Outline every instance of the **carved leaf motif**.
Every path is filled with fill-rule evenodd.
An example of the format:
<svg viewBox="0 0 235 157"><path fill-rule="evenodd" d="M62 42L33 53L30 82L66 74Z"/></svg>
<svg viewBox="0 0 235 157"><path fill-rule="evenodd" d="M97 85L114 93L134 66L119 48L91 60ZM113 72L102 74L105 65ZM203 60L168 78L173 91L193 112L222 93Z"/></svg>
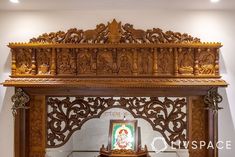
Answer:
<svg viewBox="0 0 235 157"><path fill-rule="evenodd" d="M115 19L110 23L106 24L106 25L102 23L97 25L95 29L84 30L76 29L77 28L70 29L66 32L60 31L47 34L47 33L43 34L36 38L33 38L29 41L32 43L40 42L41 43L196 43L200 42L200 39L191 36L187 34L182 34L177 32L169 31L163 32L161 29L157 28L150 29L146 31L141 29L134 29L133 25L126 23L128 24L121 25L121 22L117 22Z"/></svg>
<svg viewBox="0 0 235 157"><path fill-rule="evenodd" d="M66 43L79 43L82 39L82 35L83 31L75 28L71 28L73 29L69 29L66 34L64 40L61 42Z"/></svg>
<svg viewBox="0 0 235 157"><path fill-rule="evenodd" d="M182 147L176 143L178 142L187 141L186 128L187 128L186 109L186 105L187 103L185 98L178 98L174 100L167 98L163 100L156 97L147 98L145 97L132 97L128 98L124 97L119 98L99 97L68 97L62 100L54 97L50 97L47 99L48 111L48 130L47 135L48 147L57 147L61 146L67 142L74 131L79 130L84 123L88 120L94 118L99 118L103 112L111 108L119 107L127 110L136 118L142 118L149 122L152 126L153 130L160 132L166 140L168 144L174 143L176 147Z"/></svg>

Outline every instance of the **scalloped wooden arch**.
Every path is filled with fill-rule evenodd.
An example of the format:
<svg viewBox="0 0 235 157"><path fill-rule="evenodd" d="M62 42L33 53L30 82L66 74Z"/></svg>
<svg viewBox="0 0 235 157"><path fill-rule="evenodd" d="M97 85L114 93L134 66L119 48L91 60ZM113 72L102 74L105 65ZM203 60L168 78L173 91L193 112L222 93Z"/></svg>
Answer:
<svg viewBox="0 0 235 157"><path fill-rule="evenodd" d="M152 127L154 131L157 131L162 134L168 144L170 145L174 144L175 147L179 148L183 148L183 142L187 142L187 112L187 103L186 98L179 98L172 100L166 97L163 101L156 97L150 97L148 101L146 98L138 97L125 98L125 97L118 98L117 100L112 98L88 97L87 99L81 98L76 98L72 102L69 97L62 100L60 100L57 98L49 97L47 100L47 106L51 108L52 111L49 111L48 116L48 123L47 142L47 147L52 148L56 148L62 146L69 140L71 136L75 131L80 130L83 125L89 120L96 118L100 118L101 115L106 111L113 108L121 108L126 110L130 112L134 118L141 118L147 121ZM63 127L57 124L66 124ZM170 126L170 123L174 124L174 126ZM172 109L169 112L168 109ZM179 142L182 145L178 145ZM116 102L120 105L115 104ZM183 110L184 107L185 113Z"/></svg>

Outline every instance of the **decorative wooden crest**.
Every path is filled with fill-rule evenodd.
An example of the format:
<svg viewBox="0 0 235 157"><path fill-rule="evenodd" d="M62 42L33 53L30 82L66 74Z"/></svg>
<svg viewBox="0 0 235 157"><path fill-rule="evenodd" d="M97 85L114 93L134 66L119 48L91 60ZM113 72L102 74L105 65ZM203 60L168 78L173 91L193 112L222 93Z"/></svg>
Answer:
<svg viewBox="0 0 235 157"><path fill-rule="evenodd" d="M74 28L70 29L66 32L60 31L55 33L43 34L36 38L32 38L29 43L77 43L105 43L200 43L200 38L195 38L187 34L182 34L178 32L174 32L170 31L164 32L161 29L157 28L150 29L145 31L141 29L135 29L132 24L127 24L121 25L121 22L118 23L115 19L110 23L106 24L98 24L95 29L91 30L83 30Z"/></svg>
<svg viewBox="0 0 235 157"><path fill-rule="evenodd" d="M103 24L98 24L95 29L88 30L84 30L73 28L66 32L60 31L55 33L43 34L36 38L32 38L29 43L9 43L12 53L12 72L11 79L5 81L4 85L13 86L70 86L85 87L89 86L106 87L116 87L120 86L129 87L138 87L143 84L147 84L149 87L172 86L196 86L200 85L221 86L226 86L225 82L219 78L219 49L222 45L219 43L202 43L199 39L186 34L169 31L164 32L158 28L149 29L149 30L136 29L130 24L122 24L114 19L112 22L108 22L107 25Z"/></svg>

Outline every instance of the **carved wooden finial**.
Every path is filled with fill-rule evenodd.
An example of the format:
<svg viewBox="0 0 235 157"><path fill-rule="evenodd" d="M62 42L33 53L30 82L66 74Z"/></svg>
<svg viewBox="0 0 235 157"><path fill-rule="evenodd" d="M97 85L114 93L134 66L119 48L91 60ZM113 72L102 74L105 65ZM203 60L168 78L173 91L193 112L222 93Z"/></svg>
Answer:
<svg viewBox="0 0 235 157"><path fill-rule="evenodd" d="M121 34L121 22L118 23L114 18L113 20L110 24L108 21L108 38L109 42L113 43L117 43L120 42Z"/></svg>

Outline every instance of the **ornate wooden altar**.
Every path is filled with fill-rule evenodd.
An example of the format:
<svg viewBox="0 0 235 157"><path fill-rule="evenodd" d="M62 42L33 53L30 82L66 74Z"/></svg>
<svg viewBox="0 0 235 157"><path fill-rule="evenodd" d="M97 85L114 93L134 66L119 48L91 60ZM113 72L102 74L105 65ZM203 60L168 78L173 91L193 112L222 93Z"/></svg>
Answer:
<svg viewBox="0 0 235 157"><path fill-rule="evenodd" d="M44 157L46 148L54 148L62 146L67 142L74 131L79 130L86 121L93 118L99 118L104 111L111 108L118 107L128 110L134 117L142 118L149 122L154 130L160 132L168 143L180 141L211 141L215 144L217 140L217 112L220 108L217 104L223 100L217 92L217 87L226 87L227 83L221 79L219 72L219 50L222 45L218 43L205 43L187 34L169 31L165 32L158 28L146 30L136 29L130 24L123 24L114 20L105 24L98 24L95 29L83 30L74 28L65 32L61 31L47 34L43 34L36 38L31 39L29 43L10 43L12 58L11 77L4 82L4 86L11 86L16 88L16 94L12 97L13 105L13 113L15 117L15 157ZM190 157L218 157L217 149L193 149L189 148ZM182 111L183 106L187 108L186 112ZM57 97L66 97L62 101ZM183 146L175 144L178 149ZM171 107L171 113L166 112ZM164 100L157 99L164 96ZM174 124L171 129L169 123ZM112 97L121 97L116 100ZM177 97L176 101L170 98Z"/></svg>
<svg viewBox="0 0 235 157"><path fill-rule="evenodd" d="M118 119L120 120L110 120L110 127L108 141L108 145L106 149L103 144L101 148L100 147L100 152L99 157L149 157L148 150L146 145L144 146L146 147L142 148L140 140L138 134L141 135L140 134L137 130L137 120L131 120L133 121L127 120L122 120Z"/></svg>

